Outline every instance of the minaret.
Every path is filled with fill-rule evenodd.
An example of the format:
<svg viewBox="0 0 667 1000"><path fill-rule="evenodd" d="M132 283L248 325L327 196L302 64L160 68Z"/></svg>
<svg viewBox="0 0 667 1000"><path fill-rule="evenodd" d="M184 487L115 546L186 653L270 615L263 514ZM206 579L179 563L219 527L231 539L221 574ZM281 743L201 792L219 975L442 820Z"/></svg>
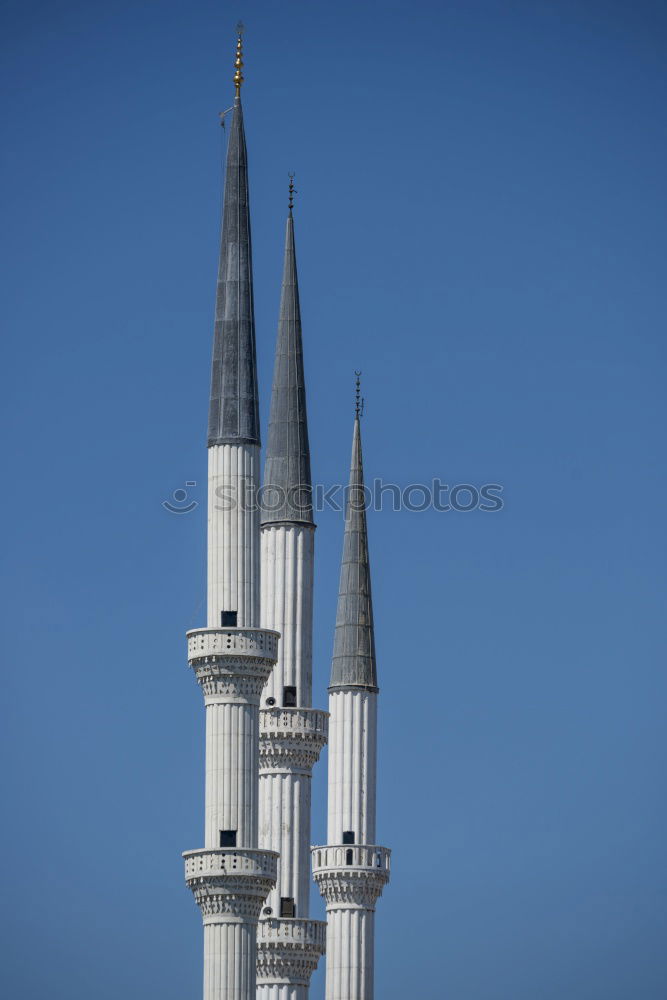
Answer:
<svg viewBox="0 0 667 1000"><path fill-rule="evenodd" d="M326 1000L372 1000L374 988L374 906L389 878L390 850L375 844L377 680L360 428L360 390L358 377L349 489L346 503L343 551L329 697L328 846L313 848L313 875L327 906L327 947Z"/></svg>
<svg viewBox="0 0 667 1000"><path fill-rule="evenodd" d="M242 40L239 32L234 80L236 88L227 158L221 244L217 290L208 437L208 627L188 632L188 660L204 693L206 724L205 827L204 848L184 853L186 881L202 911L204 927L204 1000L256 1000L256 932L260 909L277 876L277 854L258 848L258 790L259 708L261 692L277 656L277 633L259 627L259 518L256 501L259 476L259 435L246 144L240 95L242 80Z"/></svg>
<svg viewBox="0 0 667 1000"><path fill-rule="evenodd" d="M294 238L293 183L290 176L289 211L287 220L283 277L262 504L261 555L262 583L261 603L262 625L281 633L278 661L262 694L260 718L260 846L280 853L278 880L267 901L258 926L257 1000L307 1000L309 980L325 947L326 924L309 919L311 771L326 740L328 713L312 709L312 625L314 524L299 299Z"/></svg>

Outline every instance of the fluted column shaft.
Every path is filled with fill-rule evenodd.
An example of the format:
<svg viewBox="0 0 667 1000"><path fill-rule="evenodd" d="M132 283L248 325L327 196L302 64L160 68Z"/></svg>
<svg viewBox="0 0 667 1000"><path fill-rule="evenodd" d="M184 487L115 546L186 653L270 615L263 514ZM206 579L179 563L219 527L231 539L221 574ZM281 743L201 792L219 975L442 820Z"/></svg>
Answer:
<svg viewBox="0 0 667 1000"><path fill-rule="evenodd" d="M307 707L312 705L312 640L314 537L313 524L280 523L263 525L261 532L261 610L263 626L280 632L281 638L278 653L278 660L263 692L264 705L269 697L276 697L276 703L282 705L284 685L296 687L296 705Z"/></svg>
<svg viewBox="0 0 667 1000"><path fill-rule="evenodd" d="M310 524L285 524L263 526L261 533L261 602L263 626L281 632L277 662L262 693L262 703L265 708L274 700L276 707L284 706L284 686L296 687L296 707L310 707L312 703L312 610L314 543L314 528ZM278 914L280 897L294 898L297 917L309 916L309 881L311 774L309 767L301 767L286 758L282 767L262 767L260 774L260 846L280 852L279 880L268 901L274 914Z"/></svg>
<svg viewBox="0 0 667 1000"><path fill-rule="evenodd" d="M350 687L331 689L329 699L330 721L329 731L328 822L327 840L330 845L343 843L343 832L350 831L354 833L354 842L360 844L374 844L376 820L376 751L377 693L361 688Z"/></svg>
<svg viewBox="0 0 667 1000"><path fill-rule="evenodd" d="M257 1000L308 1000L308 981L324 946L324 926L308 920L311 812L311 772L326 737L326 713L312 710L312 614L314 525L305 523L282 522L263 525L261 536L261 568L262 572L261 613L263 626L281 632L278 660L262 694L262 709L260 717L259 846L280 853L278 880L267 901L259 928L261 950L258 959ZM282 899L293 900L294 916L281 916Z"/></svg>
<svg viewBox="0 0 667 1000"><path fill-rule="evenodd" d="M256 947L256 928L257 924L256 920L245 921L204 924L204 1000L244 1000L248 997L252 997L255 985Z"/></svg>
<svg viewBox="0 0 667 1000"><path fill-rule="evenodd" d="M326 1000L370 1000L374 993L374 913L371 909L329 909L327 923L327 953Z"/></svg>
<svg viewBox="0 0 667 1000"><path fill-rule="evenodd" d="M242 627L255 627L259 625L260 572L259 519L257 492L259 481L259 446L254 444L221 444L208 448L208 627L219 627L221 623L220 612L225 611L237 612L237 626Z"/></svg>
<svg viewBox="0 0 667 1000"><path fill-rule="evenodd" d="M266 902L278 916L281 896L294 898L296 917L305 918L309 916L311 801L311 773L292 771L260 771L260 829L259 844L260 848L277 851L280 855L279 870L279 881Z"/></svg>
<svg viewBox="0 0 667 1000"><path fill-rule="evenodd" d="M220 830L237 831L236 845L240 847L258 847L258 799L259 705L237 702L227 703L206 697L206 722L205 847L212 848L220 847Z"/></svg>

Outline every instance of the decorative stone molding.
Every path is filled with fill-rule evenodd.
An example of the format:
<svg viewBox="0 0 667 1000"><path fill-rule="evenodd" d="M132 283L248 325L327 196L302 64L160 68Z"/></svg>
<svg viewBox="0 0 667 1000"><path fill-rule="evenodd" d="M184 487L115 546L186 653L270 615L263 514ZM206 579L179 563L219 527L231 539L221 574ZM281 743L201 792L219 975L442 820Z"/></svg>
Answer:
<svg viewBox="0 0 667 1000"><path fill-rule="evenodd" d="M390 877L390 851L386 848L374 845L330 845L313 848L313 877L329 909L339 907L352 907L373 909Z"/></svg>
<svg viewBox="0 0 667 1000"><path fill-rule="evenodd" d="M300 737L321 740L323 745L327 738L329 713L318 709L297 707L291 708L274 707L262 709L260 716L260 735L275 738L285 734L290 738L296 738Z"/></svg>
<svg viewBox="0 0 667 1000"><path fill-rule="evenodd" d="M254 628L227 628L203 628L191 630L186 633L188 641L188 658L191 663L198 658L216 656L230 657L235 659L260 658L274 664L277 659L277 645L280 634L273 630Z"/></svg>
<svg viewBox="0 0 667 1000"><path fill-rule="evenodd" d="M276 852L251 848L243 848L225 847L227 848L201 849L184 852L186 882L193 878L204 876L232 875L264 877L275 882L277 874L277 860L279 856Z"/></svg>
<svg viewBox="0 0 667 1000"><path fill-rule="evenodd" d="M276 883L278 856L276 852L255 849L221 848L212 850L205 849L185 852L185 879L202 911L204 923L217 922L225 916L257 921L262 904Z"/></svg>
<svg viewBox="0 0 667 1000"><path fill-rule="evenodd" d="M222 629L204 628L189 631L187 635L188 645L188 660L204 693L207 703L219 701L238 701L259 704L262 689L277 658L277 645L279 634L273 630L240 628L228 628Z"/></svg>
<svg viewBox="0 0 667 1000"><path fill-rule="evenodd" d="M257 982L267 985L272 984L309 985L311 975L326 947L326 922L307 919L278 918L259 921L257 936Z"/></svg>
<svg viewBox="0 0 667 1000"><path fill-rule="evenodd" d="M258 943L268 946L276 946L314 951L319 955L324 953L326 942L326 922L311 919L289 918L269 918L260 921L258 927Z"/></svg>
<svg viewBox="0 0 667 1000"><path fill-rule="evenodd" d="M259 704L261 694L270 671L266 671L263 667L255 674L230 672L225 664L200 662L195 666L195 676L205 696L205 704L212 704L218 702L237 702Z"/></svg>
<svg viewBox="0 0 667 1000"><path fill-rule="evenodd" d="M249 922L254 922L258 920L263 901L260 897L244 894L242 890L238 892L217 892L215 887L208 884L204 884L192 888L195 900L201 911L204 924L224 922L224 918L234 918Z"/></svg>
<svg viewBox="0 0 667 1000"><path fill-rule="evenodd" d="M303 708L270 708L260 710L260 751L259 760L260 772L289 770L309 773L319 756L322 748L327 742L329 713L315 709Z"/></svg>

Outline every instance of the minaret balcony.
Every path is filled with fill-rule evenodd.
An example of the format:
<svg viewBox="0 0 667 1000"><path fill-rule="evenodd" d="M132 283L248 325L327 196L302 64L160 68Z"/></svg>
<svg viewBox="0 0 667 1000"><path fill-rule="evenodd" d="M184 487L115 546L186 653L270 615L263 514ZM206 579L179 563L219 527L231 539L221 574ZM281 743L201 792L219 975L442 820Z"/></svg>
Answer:
<svg viewBox="0 0 667 1000"><path fill-rule="evenodd" d="M238 701L258 704L262 689L277 659L279 633L269 629L226 627L222 628L204 628L192 630L187 633L188 649L188 660L208 701Z"/></svg>
<svg viewBox="0 0 667 1000"><path fill-rule="evenodd" d="M258 924L257 937L257 983L266 985L279 984L308 986L310 978L326 948L326 922L308 919L290 918L261 919Z"/></svg>
<svg viewBox="0 0 667 1000"><path fill-rule="evenodd" d="M279 855L275 852L249 848L222 848L218 849L202 849L185 852L183 856L185 863L185 880L201 910L205 923L220 922L230 918L257 920L263 903L276 882Z"/></svg>
<svg viewBox="0 0 667 1000"><path fill-rule="evenodd" d="M317 760L323 746L327 743L329 713L321 710L309 708L297 708L274 707L260 710L260 772L275 771L295 771L308 772Z"/></svg>
<svg viewBox="0 0 667 1000"><path fill-rule="evenodd" d="M312 848L314 879L329 908L338 906L373 909L390 877L391 865L391 850L377 845L328 845Z"/></svg>

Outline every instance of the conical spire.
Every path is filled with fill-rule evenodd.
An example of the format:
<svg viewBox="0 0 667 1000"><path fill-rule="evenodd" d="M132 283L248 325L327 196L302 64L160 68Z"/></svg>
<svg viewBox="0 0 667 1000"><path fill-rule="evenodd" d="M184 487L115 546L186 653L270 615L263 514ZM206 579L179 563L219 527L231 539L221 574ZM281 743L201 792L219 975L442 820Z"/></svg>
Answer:
<svg viewBox="0 0 667 1000"><path fill-rule="evenodd" d="M208 435L208 446L226 443L260 444L256 363L247 156L241 101L239 96L240 82L235 78L237 93L233 109L227 157L221 243L217 289Z"/></svg>
<svg viewBox="0 0 667 1000"><path fill-rule="evenodd" d="M283 277L264 480L262 524L290 521L312 523L312 491L304 377L301 324L292 209L293 185L290 178L290 204L286 230Z"/></svg>
<svg viewBox="0 0 667 1000"><path fill-rule="evenodd" d="M349 487L346 505L343 549L330 687L358 686L377 690L377 680L368 542L359 410L358 403L354 426Z"/></svg>

